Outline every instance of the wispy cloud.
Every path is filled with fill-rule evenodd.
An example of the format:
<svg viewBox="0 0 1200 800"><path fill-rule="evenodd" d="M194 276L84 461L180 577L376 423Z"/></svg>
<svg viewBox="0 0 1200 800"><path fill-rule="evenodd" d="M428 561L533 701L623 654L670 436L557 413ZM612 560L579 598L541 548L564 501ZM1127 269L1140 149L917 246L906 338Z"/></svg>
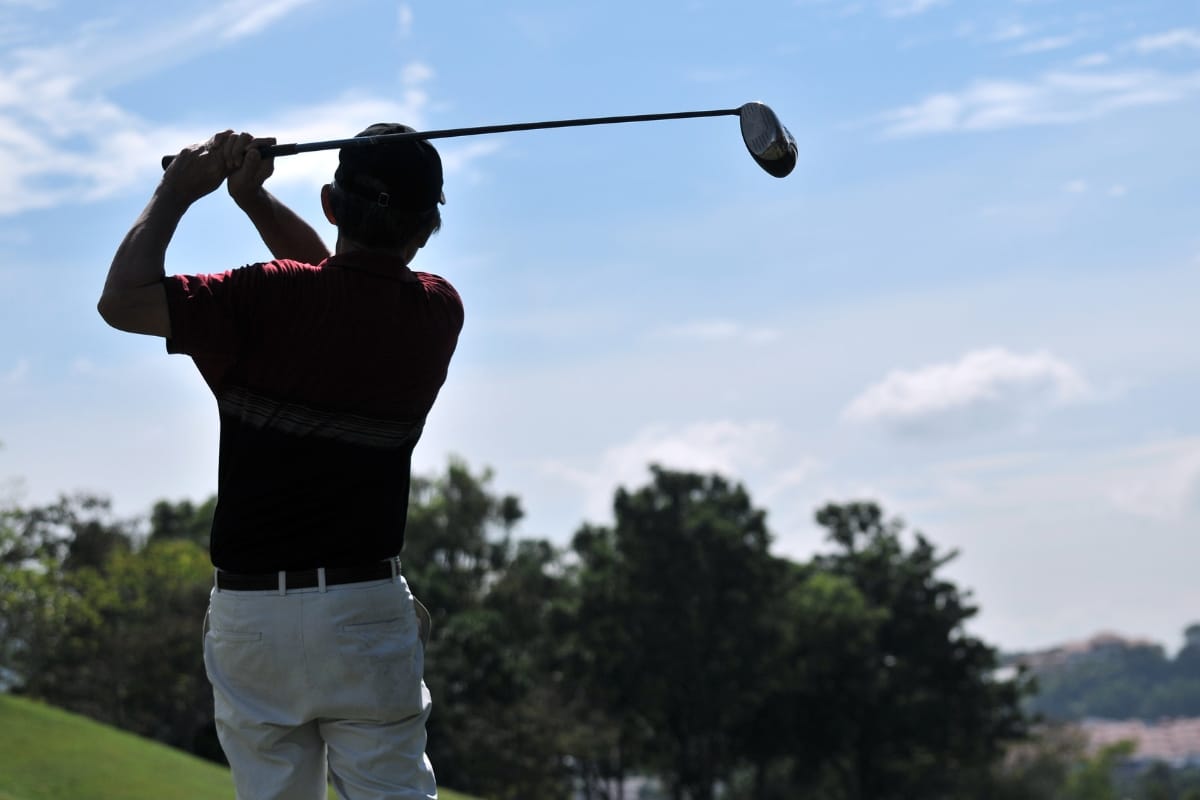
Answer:
<svg viewBox="0 0 1200 800"><path fill-rule="evenodd" d="M1010 22L1002 25L994 30L990 37L991 41L998 42L1008 42L1023 38L1031 33L1030 28L1024 24L1019 22Z"/></svg>
<svg viewBox="0 0 1200 800"><path fill-rule="evenodd" d="M234 40L257 34L275 21L293 12L300 7L311 4L315 0L274 0L246 2L240 0L229 4L223 11L237 13L236 19L220 35L227 40Z"/></svg>
<svg viewBox="0 0 1200 800"><path fill-rule="evenodd" d="M1165 520L1178 520L1200 509L1200 439L1182 439L1149 446L1130 453L1123 460L1120 473L1110 476L1110 496L1114 505L1121 510L1150 519Z"/></svg>
<svg viewBox="0 0 1200 800"><path fill-rule="evenodd" d="M414 20L414 14L411 6L406 3L401 3L397 10L397 21L398 31L401 38L406 38L410 36L412 32Z"/></svg>
<svg viewBox="0 0 1200 800"><path fill-rule="evenodd" d="M908 371L896 370L854 398L842 414L848 421L880 423L898 433L913 434L966 433L1003 426L1030 413L1054 406L1078 402L1090 395L1088 384L1074 367L1046 352L1023 355L997 348L970 352L956 362L936 364Z"/></svg>
<svg viewBox="0 0 1200 800"><path fill-rule="evenodd" d="M157 169L156 160L145 154L174 152L186 144L204 139L211 131L171 125L157 125L123 108L106 92L130 75L151 70L260 32L277 19L315 0L229 0L200 15L176 20L153 31L134 31L118 36L119 23L85 23L53 46L19 48L0 53L0 215L102 199L142 182ZM312 141L347 137L345 121L397 120L421 128L428 101L426 86L434 74L430 65L415 61L401 70L402 90L397 97L380 98L353 92L248 122L252 132L276 134L282 141ZM332 172L332 156L318 155L309 158L280 161L276 182L324 182ZM447 171L454 171L495 150L495 146L447 148Z"/></svg>
<svg viewBox="0 0 1200 800"><path fill-rule="evenodd" d="M1200 72L1174 75L1148 70L1109 73L1051 72L1031 81L999 80L979 80L961 91L933 94L914 104L880 114L885 135L894 137L956 132L986 131L1025 126L1072 124L1100 117L1126 109L1177 102L1200 92Z"/></svg>
<svg viewBox="0 0 1200 800"><path fill-rule="evenodd" d="M1060 35L1041 38L1024 43L1015 50L1020 54L1034 54L1054 51L1068 47L1076 41L1076 37L1069 35Z"/></svg>
<svg viewBox="0 0 1200 800"><path fill-rule="evenodd" d="M1188 28L1181 28L1162 33L1140 37L1132 43L1132 47L1139 52L1144 53L1185 49L1200 50L1200 31Z"/></svg>
<svg viewBox="0 0 1200 800"><path fill-rule="evenodd" d="M1080 57L1074 62L1075 66L1084 68L1097 67L1106 65L1111 62L1111 57L1106 53L1093 53Z"/></svg>
<svg viewBox="0 0 1200 800"><path fill-rule="evenodd" d="M915 16L926 13L939 6L947 5L950 0L884 0L882 9L885 16L894 18Z"/></svg>
<svg viewBox="0 0 1200 800"><path fill-rule="evenodd" d="M14 386L25 381L30 372L30 362L24 358L20 358L13 367L0 374L0 384Z"/></svg>
<svg viewBox="0 0 1200 800"><path fill-rule="evenodd" d="M576 486L585 493L585 511L591 519L608 514L615 487L640 485L647 480L647 465L653 463L669 468L706 473L713 472L733 477L745 474L749 468L761 465L766 454L779 432L774 423L721 420L683 426L656 425L642 429L631 440L607 448L593 464L583 467L549 461L542 466L544 472ZM788 476L792 485L800 478L799 472Z"/></svg>

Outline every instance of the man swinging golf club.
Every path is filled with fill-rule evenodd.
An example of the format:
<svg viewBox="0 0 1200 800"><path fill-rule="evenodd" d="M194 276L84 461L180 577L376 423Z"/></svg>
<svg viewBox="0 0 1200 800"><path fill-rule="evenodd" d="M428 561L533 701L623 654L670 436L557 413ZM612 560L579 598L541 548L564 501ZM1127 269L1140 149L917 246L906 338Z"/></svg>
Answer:
<svg viewBox="0 0 1200 800"><path fill-rule="evenodd" d="M115 254L98 307L105 321L121 330L165 337L168 352L189 354L218 401L220 424L218 499L210 540L215 579L206 625L204 659L214 692L217 728L241 800L325 798L327 771L345 800L436 798L435 779L424 749L431 699L423 681L423 640L429 621L400 572L413 449L444 379L464 319L460 297L445 279L407 267L441 223L442 167L437 151L423 139L405 139L341 150L335 179L320 192L324 212L339 234L332 256L313 229L263 188L274 167L256 148L272 142L226 131L179 153ZM177 225L191 204L222 184L254 224L275 260L213 274L167 275L164 256ZM399 125L374 125L360 137L410 130Z"/></svg>

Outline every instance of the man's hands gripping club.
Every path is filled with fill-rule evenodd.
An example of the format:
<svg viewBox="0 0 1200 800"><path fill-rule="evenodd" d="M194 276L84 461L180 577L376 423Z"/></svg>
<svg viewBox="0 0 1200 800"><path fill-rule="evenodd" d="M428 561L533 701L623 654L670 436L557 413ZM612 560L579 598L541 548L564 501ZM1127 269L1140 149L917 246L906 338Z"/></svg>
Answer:
<svg viewBox="0 0 1200 800"><path fill-rule="evenodd" d="M275 143L273 139L257 139L247 133L235 134L231 129L216 134L207 141L187 147L176 156L163 174L162 185L170 191L182 202L189 204L212 192L227 178L229 195L239 204L263 190L263 184L273 172L273 160L262 160L257 146Z"/></svg>
<svg viewBox="0 0 1200 800"><path fill-rule="evenodd" d="M165 171L149 203L124 238L113 259L98 306L101 316L113 327L131 332L170 337L170 323L164 286L166 250L183 215L194 202L216 190L226 180L230 196L250 218L274 257L319 263L330 253L315 231L263 187L273 171L273 160L261 158L257 146L273 143L275 139L257 139L246 132L238 134L226 129L206 141L183 149Z"/></svg>

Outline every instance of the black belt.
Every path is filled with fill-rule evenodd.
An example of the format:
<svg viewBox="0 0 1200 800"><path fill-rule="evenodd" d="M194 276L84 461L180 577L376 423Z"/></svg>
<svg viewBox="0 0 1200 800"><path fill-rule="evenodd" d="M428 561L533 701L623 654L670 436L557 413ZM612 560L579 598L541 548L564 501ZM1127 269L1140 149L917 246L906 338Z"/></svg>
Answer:
<svg viewBox="0 0 1200 800"><path fill-rule="evenodd" d="M283 572L282 587L279 572L246 574L229 572L218 568L215 579L218 590L242 591L287 590L317 587L320 583L317 569ZM370 564L348 567L329 567L324 569L326 586L393 578L400 567L396 558Z"/></svg>

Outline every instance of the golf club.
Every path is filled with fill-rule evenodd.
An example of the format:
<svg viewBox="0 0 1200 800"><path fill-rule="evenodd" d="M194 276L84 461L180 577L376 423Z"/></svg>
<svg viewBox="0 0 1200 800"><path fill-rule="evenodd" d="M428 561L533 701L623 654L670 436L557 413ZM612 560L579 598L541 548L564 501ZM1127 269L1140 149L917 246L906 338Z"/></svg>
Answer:
<svg viewBox="0 0 1200 800"><path fill-rule="evenodd" d="M323 150L368 146L389 141L412 139L426 140L529 130L720 116L738 116L745 146L752 157L767 173L779 178L787 176L794 168L797 157L796 141L769 107L759 102L751 102L735 108L712 110L547 121L389 134L305 143L278 144L259 148L261 153L266 158ZM167 168L175 156L164 156L162 160L163 169Z"/></svg>

